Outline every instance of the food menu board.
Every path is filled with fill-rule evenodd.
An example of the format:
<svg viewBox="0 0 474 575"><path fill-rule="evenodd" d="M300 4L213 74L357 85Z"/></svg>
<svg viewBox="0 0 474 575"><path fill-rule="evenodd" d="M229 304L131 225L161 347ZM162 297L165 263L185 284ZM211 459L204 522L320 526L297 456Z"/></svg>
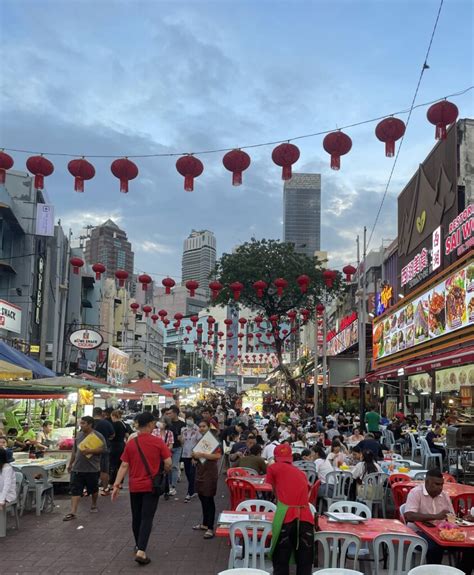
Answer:
<svg viewBox="0 0 474 575"><path fill-rule="evenodd" d="M443 335L474 324L474 262L471 262L425 292L407 304L373 324L373 358L377 360L439 337Z"/></svg>
<svg viewBox="0 0 474 575"><path fill-rule="evenodd" d="M408 376L408 384L409 394L418 393L427 393L431 392L431 380L430 376L426 373L419 373L421 374L412 375Z"/></svg>
<svg viewBox="0 0 474 575"><path fill-rule="evenodd" d="M327 355L333 356L341 353L358 342L358 322L355 320L341 331L333 336L327 343Z"/></svg>
<svg viewBox="0 0 474 575"><path fill-rule="evenodd" d="M461 386L474 386L474 364L464 366L447 368L436 372L436 391L443 392L460 391Z"/></svg>

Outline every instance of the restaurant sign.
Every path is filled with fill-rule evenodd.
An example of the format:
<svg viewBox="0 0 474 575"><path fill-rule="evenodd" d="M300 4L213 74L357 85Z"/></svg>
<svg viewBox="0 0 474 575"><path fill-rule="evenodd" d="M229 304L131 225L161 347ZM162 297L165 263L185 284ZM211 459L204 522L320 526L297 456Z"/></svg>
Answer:
<svg viewBox="0 0 474 575"><path fill-rule="evenodd" d="M440 282L420 294L404 306L378 320L373 321L373 354L374 360L378 360L418 345L435 339L465 327L474 325L474 261L457 270Z"/></svg>
<svg viewBox="0 0 474 575"><path fill-rule="evenodd" d="M70 334L69 339L71 344L75 347L82 350L90 350L95 349L101 345L103 341L103 337L100 333L93 330L84 329L80 329L75 331Z"/></svg>
<svg viewBox="0 0 474 575"><path fill-rule="evenodd" d="M340 330L337 332L333 331L328 334L327 339L327 354L331 356L337 355L343 352L347 349L358 343L358 316L355 312L350 315L345 317L340 323Z"/></svg>
<svg viewBox="0 0 474 575"><path fill-rule="evenodd" d="M21 308L4 300L0 300L0 329L10 331L16 333L21 333L21 320L22 312Z"/></svg>
<svg viewBox="0 0 474 575"><path fill-rule="evenodd" d="M450 255L454 250L459 258L461 256L467 251L474 246L474 204L470 204L449 224L448 233L445 239L445 255Z"/></svg>

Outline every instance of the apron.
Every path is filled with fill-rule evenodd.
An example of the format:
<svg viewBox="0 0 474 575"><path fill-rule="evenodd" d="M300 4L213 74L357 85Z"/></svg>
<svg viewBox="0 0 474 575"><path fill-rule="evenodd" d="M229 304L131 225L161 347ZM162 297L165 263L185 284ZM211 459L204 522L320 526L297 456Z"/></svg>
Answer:
<svg viewBox="0 0 474 575"><path fill-rule="evenodd" d="M272 524L272 538L271 549L269 555L270 559L271 559L277 545L287 512L290 508L303 509L310 506L308 505L287 505L279 501L278 501ZM297 538L296 549L298 549L299 543L299 529L300 519L298 516L297 521ZM291 553L290 564L295 564L294 552Z"/></svg>

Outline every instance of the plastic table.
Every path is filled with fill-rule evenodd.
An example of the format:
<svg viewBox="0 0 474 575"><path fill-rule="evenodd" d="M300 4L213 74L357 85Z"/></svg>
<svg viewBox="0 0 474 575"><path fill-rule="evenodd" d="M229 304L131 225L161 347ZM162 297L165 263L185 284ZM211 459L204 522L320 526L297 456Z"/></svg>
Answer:
<svg viewBox="0 0 474 575"><path fill-rule="evenodd" d="M331 521L327 517L321 516L319 519L319 530L327 532L348 533L358 536L363 542L371 542L377 536L382 534L393 533L408 535L415 535L416 533L409 527L400 521L393 519L381 519L375 518L364 521L358 523Z"/></svg>
<svg viewBox="0 0 474 575"><path fill-rule="evenodd" d="M235 517L235 521L244 520L261 521L273 521L274 514L270 512L264 513L257 513L242 511L236 511L228 510L220 513L218 519L217 524L217 528L215 531L215 535L218 537L229 537L230 531L230 526L234 521L230 522L223 523L222 518L223 514L229 514ZM240 515L240 519L236 518Z"/></svg>
<svg viewBox="0 0 474 575"><path fill-rule="evenodd" d="M474 495L474 486L467 485L459 483L451 483L445 482L443 487L443 491L451 498L459 495L465 495L470 494ZM411 481L404 484L409 487L415 487L419 485L425 483L422 481Z"/></svg>
<svg viewBox="0 0 474 575"><path fill-rule="evenodd" d="M447 541L439 537L439 529L437 526L431 527L421 522L416 522L415 524L419 530L429 536L429 538L442 547L468 547L474 549L474 524L468 527L466 526L459 526L459 529L466 533L466 537L465 541Z"/></svg>

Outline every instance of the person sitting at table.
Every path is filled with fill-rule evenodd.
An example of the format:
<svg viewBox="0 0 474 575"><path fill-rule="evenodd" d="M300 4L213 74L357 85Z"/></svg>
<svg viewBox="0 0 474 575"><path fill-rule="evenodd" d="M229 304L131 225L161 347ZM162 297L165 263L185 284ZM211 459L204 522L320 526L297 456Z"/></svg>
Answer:
<svg viewBox="0 0 474 575"><path fill-rule="evenodd" d="M13 450L9 447L8 446L8 442L6 437L4 436L0 436L0 449L2 449L6 451L7 455L7 462L10 463L14 460L13 455Z"/></svg>
<svg viewBox="0 0 474 575"><path fill-rule="evenodd" d="M36 439L36 450L42 454L53 444L52 437L52 421L44 421L42 425L42 430L37 434Z"/></svg>
<svg viewBox="0 0 474 575"><path fill-rule="evenodd" d="M278 502L272 525L272 542L270 555L272 559L274 575L289 575L289 566L293 555L297 568L296 575L311 575L313 570L314 552L314 519L309 506L307 478L303 471L292 465L293 459L290 445L284 444L276 447L274 454L275 463L268 467L267 480L273 487Z"/></svg>
<svg viewBox="0 0 474 575"><path fill-rule="evenodd" d="M300 460L313 462L315 459L315 455L313 451L307 448L303 449L299 455L300 455ZM297 454L293 454L293 458L295 455Z"/></svg>
<svg viewBox="0 0 474 575"><path fill-rule="evenodd" d="M255 444L250 447L248 454L240 458L239 463L239 467L243 467L253 469L260 475L264 475L267 469L267 465L264 458L261 456L262 452L262 448L260 444Z"/></svg>
<svg viewBox="0 0 474 575"><path fill-rule="evenodd" d="M355 427L353 431L353 433L348 439L348 443L357 444L364 439L364 438L359 427Z"/></svg>
<svg viewBox="0 0 474 575"><path fill-rule="evenodd" d="M8 461L7 453L5 449L0 449L0 513L4 510L6 503L10 503L16 500L16 476L13 468Z"/></svg>
<svg viewBox="0 0 474 575"><path fill-rule="evenodd" d="M365 476L372 473L376 473L382 471L381 467L375 462L375 458L373 452L369 450L362 451L362 460L358 463L356 465L352 471L352 477L356 480L357 484L357 494L358 494Z"/></svg>
<svg viewBox="0 0 474 575"><path fill-rule="evenodd" d="M443 558L444 548L431 539L430 536L416 527L415 522L431 522L435 524L440 521L446 520L449 514L454 516L454 509L449 495L443 491L444 479L440 469L434 468L427 472L424 484L419 485L411 490L408 495L405 507L404 518L408 525L427 541L428 545L427 560L427 564L441 564ZM473 563L472 560L472 549L463 549L459 568L467 574L471 572ZM450 547L451 551L457 549Z"/></svg>
<svg viewBox="0 0 474 575"><path fill-rule="evenodd" d="M279 432L275 429L271 434L269 438L269 442L264 448L262 453L262 457L268 462L273 459L274 450L280 443L280 436Z"/></svg>
<svg viewBox="0 0 474 575"><path fill-rule="evenodd" d="M240 437L240 441L234 444L229 455L229 459L233 467L241 467L240 459L249 453L250 448L257 443L255 434L249 432L248 434L242 433Z"/></svg>
<svg viewBox="0 0 474 575"><path fill-rule="evenodd" d="M382 449L381 444L377 441L372 433L366 433L364 438L358 445L362 451L367 450L367 449L373 452L375 459L383 461L384 457Z"/></svg>
<svg viewBox="0 0 474 575"><path fill-rule="evenodd" d="M30 429L29 423L26 420L22 425L22 432L18 436L16 441L19 446L25 451L29 451L33 447L36 442L36 436L34 430Z"/></svg>
<svg viewBox="0 0 474 575"><path fill-rule="evenodd" d="M327 457L327 461L330 462L334 469L338 469L343 463L344 465L345 456L340 439L334 438L331 446L331 450Z"/></svg>
<svg viewBox="0 0 474 575"><path fill-rule="evenodd" d="M334 471L334 469L327 457L325 450L321 445L316 445L311 448L314 453L315 459L314 458L318 478L321 482L320 489L319 487L318 497L324 497L330 495L329 491L332 486L328 486L326 482L326 478L327 474Z"/></svg>
<svg viewBox="0 0 474 575"><path fill-rule="evenodd" d="M426 434L425 438L432 453L437 453L441 454L443 459L445 458L446 452L444 448L436 445L434 442L441 437L441 428L439 424L435 424L434 428L433 428Z"/></svg>

